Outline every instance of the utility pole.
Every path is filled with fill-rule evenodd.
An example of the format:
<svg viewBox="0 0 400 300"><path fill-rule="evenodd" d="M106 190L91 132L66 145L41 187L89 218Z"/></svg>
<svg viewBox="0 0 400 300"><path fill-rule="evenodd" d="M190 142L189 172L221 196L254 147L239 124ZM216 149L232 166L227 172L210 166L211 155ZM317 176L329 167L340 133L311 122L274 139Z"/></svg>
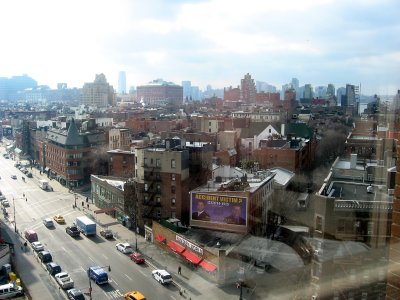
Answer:
<svg viewBox="0 0 400 300"><path fill-rule="evenodd" d="M16 217L15 204L15 200L13 195L13 205L14 209L13 207L14 221L14 231L17 232L16 221Z"/></svg>

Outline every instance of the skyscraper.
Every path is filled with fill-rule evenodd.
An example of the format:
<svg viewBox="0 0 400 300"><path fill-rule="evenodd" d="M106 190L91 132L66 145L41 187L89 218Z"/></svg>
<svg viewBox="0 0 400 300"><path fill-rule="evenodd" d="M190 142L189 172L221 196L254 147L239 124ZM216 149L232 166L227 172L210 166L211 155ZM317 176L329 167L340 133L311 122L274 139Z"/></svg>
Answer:
<svg viewBox="0 0 400 300"><path fill-rule="evenodd" d="M183 99L186 100L186 99L190 100L191 96L191 81L182 81L183 95Z"/></svg>
<svg viewBox="0 0 400 300"><path fill-rule="evenodd" d="M118 83L118 93L123 94L127 93L126 92L126 75L125 71L121 71L119 72Z"/></svg>
<svg viewBox="0 0 400 300"><path fill-rule="evenodd" d="M256 95L257 93L255 84L254 79L252 79L250 74L248 72L241 81L241 86L240 95L241 100L246 103L252 103L252 104L256 103Z"/></svg>
<svg viewBox="0 0 400 300"><path fill-rule="evenodd" d="M93 83L85 83L81 91L81 104L96 107L107 107L113 105L115 99L113 86L109 85L104 74L97 74Z"/></svg>

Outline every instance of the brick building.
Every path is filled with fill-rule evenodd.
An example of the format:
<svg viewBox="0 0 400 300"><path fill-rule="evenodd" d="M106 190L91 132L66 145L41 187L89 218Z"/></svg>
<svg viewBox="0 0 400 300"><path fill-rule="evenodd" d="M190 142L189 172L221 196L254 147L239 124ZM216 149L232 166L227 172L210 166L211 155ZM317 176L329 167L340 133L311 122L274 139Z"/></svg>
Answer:
<svg viewBox="0 0 400 300"><path fill-rule="evenodd" d="M137 86L137 98L144 103L150 105L161 105L172 104L177 106L182 104L183 100L183 87L171 82L167 82L161 79L157 79L152 81L145 85Z"/></svg>
<svg viewBox="0 0 400 300"><path fill-rule="evenodd" d="M107 151L108 159L108 168L109 166L108 174L109 176L125 178L130 178L134 176L135 172L135 157L134 152L129 151L125 151L118 149Z"/></svg>

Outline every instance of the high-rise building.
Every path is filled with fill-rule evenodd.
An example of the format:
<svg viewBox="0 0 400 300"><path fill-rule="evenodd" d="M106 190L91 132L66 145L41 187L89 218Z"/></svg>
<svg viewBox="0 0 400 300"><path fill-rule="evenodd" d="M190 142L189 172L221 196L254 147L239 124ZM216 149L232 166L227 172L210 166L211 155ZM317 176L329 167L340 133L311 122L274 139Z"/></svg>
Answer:
<svg viewBox="0 0 400 300"><path fill-rule="evenodd" d="M333 84L328 84L326 94L329 95L335 96L335 88Z"/></svg>
<svg viewBox="0 0 400 300"><path fill-rule="evenodd" d="M143 103L153 105L164 105L168 103L175 105L179 105L182 104L183 98L183 87L171 82L167 82L161 79L157 79L152 81L145 85L137 86L137 97L141 102L143 99Z"/></svg>
<svg viewBox="0 0 400 300"><path fill-rule="evenodd" d="M354 106L356 103L356 90L354 85L346 84L346 96L347 106Z"/></svg>
<svg viewBox="0 0 400 300"><path fill-rule="evenodd" d="M260 81L256 81L256 89L258 93L263 92L271 93L275 93L276 91L276 87L265 82Z"/></svg>
<svg viewBox="0 0 400 300"><path fill-rule="evenodd" d="M256 87L254 81L249 73L247 73L241 81L240 99L245 103L249 103L254 104L256 103L256 92L257 94Z"/></svg>
<svg viewBox="0 0 400 300"><path fill-rule="evenodd" d="M185 100L187 100L185 99L190 100L192 95L191 92L191 81L182 81L183 95L183 99Z"/></svg>
<svg viewBox="0 0 400 300"><path fill-rule="evenodd" d="M325 86L318 86L316 87L315 88L315 96L319 98L325 98L325 97L327 93L327 87Z"/></svg>
<svg viewBox="0 0 400 300"><path fill-rule="evenodd" d="M126 75L125 71L121 71L119 72L118 83L118 93L123 94L127 93L126 92Z"/></svg>
<svg viewBox="0 0 400 300"><path fill-rule="evenodd" d="M81 91L81 103L85 105L96 107L107 107L113 105L115 100L115 95L113 87L108 83L104 74L97 74L93 83L85 83Z"/></svg>
<svg viewBox="0 0 400 300"><path fill-rule="evenodd" d="M337 102L340 103L341 106L346 106L344 105L346 100L345 101L346 89L347 88L341 87L337 89L336 94L337 98Z"/></svg>
<svg viewBox="0 0 400 300"><path fill-rule="evenodd" d="M306 99L312 99L313 97L313 90L311 84L306 84L304 87L304 91L303 98Z"/></svg>

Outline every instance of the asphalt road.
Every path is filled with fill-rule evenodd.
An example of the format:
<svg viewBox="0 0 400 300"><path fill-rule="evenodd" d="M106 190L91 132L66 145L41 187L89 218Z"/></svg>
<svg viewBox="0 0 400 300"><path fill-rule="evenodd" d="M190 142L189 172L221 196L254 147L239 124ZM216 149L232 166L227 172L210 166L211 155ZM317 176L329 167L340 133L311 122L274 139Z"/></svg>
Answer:
<svg viewBox="0 0 400 300"><path fill-rule="evenodd" d="M107 269L109 265L112 271L109 273L110 283L104 286L98 286L92 282L92 299L122 299L125 292L133 290L139 290L149 299L176 299L177 289L174 285L164 286L157 283L151 276L152 267L145 265L137 265L126 256L115 249L116 240L105 240L100 235L90 238L83 236L75 239L66 234L65 227L73 222L77 216L83 215L73 208L74 196L65 188L56 187L53 192L46 192L39 188L37 178L26 178L25 182L21 179L23 174L14 165L15 161L4 158L1 154L0 159L0 189L12 205L7 209L10 221L14 220L14 208L17 229L21 232L28 228L35 230L38 234L39 240L52 255L54 260L62 267L63 271L67 271L75 282L75 286L85 292L89 291L89 281L86 271L89 266L100 265ZM33 274L32 278L38 278L44 281L49 290L48 294L53 295L54 299L59 299L58 286L49 276L45 276L41 264L35 260L34 252L30 248L25 254ZM41 221L46 217L52 217L57 214L61 214L66 219L66 224L56 224L53 229L46 228ZM17 179L10 178L13 174L17 175ZM40 172L34 169L32 173Z"/></svg>

